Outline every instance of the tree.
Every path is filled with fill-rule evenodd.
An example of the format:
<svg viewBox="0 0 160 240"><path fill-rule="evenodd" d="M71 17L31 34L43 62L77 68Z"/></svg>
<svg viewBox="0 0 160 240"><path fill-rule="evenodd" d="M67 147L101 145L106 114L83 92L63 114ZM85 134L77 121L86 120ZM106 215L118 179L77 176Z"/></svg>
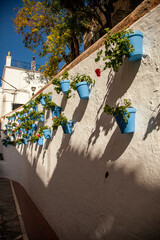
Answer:
<svg viewBox="0 0 160 240"><path fill-rule="evenodd" d="M23 7L19 9L15 19L14 18L14 23L17 33L21 33L23 37L23 41L26 47L39 54L39 56L48 56L48 60L45 66L43 66L45 76L49 76L51 77L57 73L59 64L62 60L68 64L80 54L80 46L83 41L83 37L84 33L90 29L89 23L82 18L84 14L80 14L77 16L76 12L63 8L59 0L50 1L44 0L40 1L32 0L23 0Z"/></svg>

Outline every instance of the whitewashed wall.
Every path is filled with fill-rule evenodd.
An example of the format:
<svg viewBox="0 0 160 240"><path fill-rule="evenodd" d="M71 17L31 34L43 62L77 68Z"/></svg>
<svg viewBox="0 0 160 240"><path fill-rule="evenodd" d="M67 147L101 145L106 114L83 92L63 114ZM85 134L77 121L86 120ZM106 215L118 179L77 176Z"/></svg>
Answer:
<svg viewBox="0 0 160 240"><path fill-rule="evenodd" d="M3 149L5 161L0 162L0 176L11 178L21 183L27 191L53 229L61 240L118 240L141 240L155 240L160 239L160 126L160 45L159 41L160 35L160 5L131 26L133 30L141 30L144 35L144 56L141 62L130 62L126 59L118 73L109 76L109 70L103 71L102 76L98 78L94 72L97 67L102 69L103 62L96 64L94 60L97 53L91 55L68 72L73 75L78 72L88 74L96 80L96 84L91 93L89 101L85 100L80 100L77 94L66 102L64 97L55 93L51 84L44 92L52 91L53 100L62 107L65 114L69 119L73 119L75 123L73 135L64 135L61 128L54 132L51 140L47 140L42 148L33 143L16 149L12 147ZM113 118L103 114L103 108L106 103L113 104L125 98L129 98L137 110L136 117L136 130L134 134L121 134ZM46 113L47 119L45 123L51 126L52 122L50 114ZM106 171L110 175L105 178Z"/></svg>

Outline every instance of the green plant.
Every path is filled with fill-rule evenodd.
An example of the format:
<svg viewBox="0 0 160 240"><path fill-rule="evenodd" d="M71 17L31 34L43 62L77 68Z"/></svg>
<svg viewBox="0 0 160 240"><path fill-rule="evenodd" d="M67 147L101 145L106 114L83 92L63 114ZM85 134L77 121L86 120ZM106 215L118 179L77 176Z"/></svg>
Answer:
<svg viewBox="0 0 160 240"><path fill-rule="evenodd" d="M115 107L112 107L107 104L106 106L105 104L104 111L105 113L109 115L113 115L115 117L120 114L123 115L123 119L124 119L126 123L127 121L127 116L128 118L130 117L130 113L127 112L127 108L130 108L131 106L131 102L129 100L125 99L124 100L124 105Z"/></svg>
<svg viewBox="0 0 160 240"><path fill-rule="evenodd" d="M130 33L134 33L130 30L129 31L125 30L111 34L111 32L108 27L107 29L106 27L107 36L105 42L105 47L104 56L102 56L103 50L100 50L97 54L97 58L96 56L95 62L97 62L100 60L101 56L105 62L105 65L104 70L107 68L111 68L116 72L118 72L119 66L121 66L123 62L123 56L128 56L128 54L134 51L134 49L132 45L130 44L129 37L128 37Z"/></svg>
<svg viewBox="0 0 160 240"><path fill-rule="evenodd" d="M43 130L50 129L52 128L46 125L43 126L41 126L38 130L38 134L40 134L40 136L43 136Z"/></svg>
<svg viewBox="0 0 160 240"><path fill-rule="evenodd" d="M62 75L61 79L59 78L54 78L52 82L53 85L58 86L53 89L59 94L61 92L62 92L60 84L60 81L67 79L68 79L69 75L68 71L66 70L65 70Z"/></svg>
<svg viewBox="0 0 160 240"><path fill-rule="evenodd" d="M28 130L32 129L32 124L35 122L32 120L27 120L23 125L22 123L22 128L23 128L28 131Z"/></svg>
<svg viewBox="0 0 160 240"><path fill-rule="evenodd" d="M14 121L12 124L13 127L16 127L17 125Z"/></svg>
<svg viewBox="0 0 160 240"><path fill-rule="evenodd" d="M51 100L49 98L52 93L53 92L45 93L45 94L41 92L35 99L35 102L39 104L42 97L45 97L45 99L46 102L49 101Z"/></svg>
<svg viewBox="0 0 160 240"><path fill-rule="evenodd" d="M60 117L59 118L55 117L53 119L53 125L52 126L53 130L56 130L58 127L59 126L63 123L65 126L68 122L68 119L63 115L65 114L60 114Z"/></svg>
<svg viewBox="0 0 160 240"><path fill-rule="evenodd" d="M24 140L23 138L19 138L21 139L18 139L17 138L16 143L21 144L23 144Z"/></svg>
<svg viewBox="0 0 160 240"><path fill-rule="evenodd" d="M57 106L56 103L50 101L49 100L43 108L48 110L52 108L53 107Z"/></svg>
<svg viewBox="0 0 160 240"><path fill-rule="evenodd" d="M30 140L30 142L32 142L33 143L38 141L39 139L40 138L36 135L33 135Z"/></svg>
<svg viewBox="0 0 160 240"><path fill-rule="evenodd" d="M33 110L33 111L28 114L28 117L33 120L34 118L35 120L38 116L38 111Z"/></svg>
<svg viewBox="0 0 160 240"><path fill-rule="evenodd" d="M84 82L84 81L88 82L89 85L93 83L95 83L95 79L94 81L91 77L84 74L80 75L80 74L75 75L77 76L71 77L72 81L70 85L73 90L77 90L77 88L76 84L80 82Z"/></svg>
<svg viewBox="0 0 160 240"><path fill-rule="evenodd" d="M22 134L23 139L24 138L28 138L28 134Z"/></svg>

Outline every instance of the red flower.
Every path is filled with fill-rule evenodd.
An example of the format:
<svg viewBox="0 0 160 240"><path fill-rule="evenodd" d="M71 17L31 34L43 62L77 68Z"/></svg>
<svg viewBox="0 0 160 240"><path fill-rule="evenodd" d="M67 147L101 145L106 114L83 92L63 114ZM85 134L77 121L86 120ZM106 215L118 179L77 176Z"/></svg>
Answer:
<svg viewBox="0 0 160 240"><path fill-rule="evenodd" d="M42 92L40 91L38 91L38 94Z"/></svg>
<svg viewBox="0 0 160 240"><path fill-rule="evenodd" d="M37 137L41 136L39 135L41 134L37 134Z"/></svg>
<svg viewBox="0 0 160 240"><path fill-rule="evenodd" d="M98 67L95 71L95 72L99 78L101 75L101 71Z"/></svg>

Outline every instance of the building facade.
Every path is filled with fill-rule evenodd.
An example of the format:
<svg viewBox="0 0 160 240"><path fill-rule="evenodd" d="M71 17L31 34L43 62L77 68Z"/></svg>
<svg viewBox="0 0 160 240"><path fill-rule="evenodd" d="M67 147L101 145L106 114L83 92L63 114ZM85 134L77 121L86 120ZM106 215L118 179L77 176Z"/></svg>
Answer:
<svg viewBox="0 0 160 240"><path fill-rule="evenodd" d="M32 95L41 89L48 81L48 79L44 78L41 72L37 71L36 62L34 58L34 56L32 62L30 63L21 62L13 60L9 51L7 58L6 56L6 64L4 67L2 79L2 86L0 89L0 116L2 116L10 112L20 106L28 102Z"/></svg>

